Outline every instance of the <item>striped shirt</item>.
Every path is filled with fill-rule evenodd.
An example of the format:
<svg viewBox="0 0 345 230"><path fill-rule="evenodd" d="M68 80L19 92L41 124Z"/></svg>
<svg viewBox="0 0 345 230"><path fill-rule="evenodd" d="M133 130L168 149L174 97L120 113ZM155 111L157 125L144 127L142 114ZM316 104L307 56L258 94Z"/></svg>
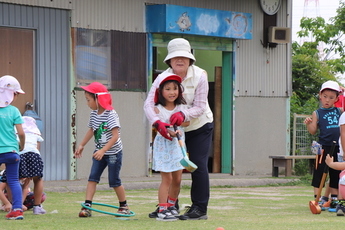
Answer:
<svg viewBox="0 0 345 230"><path fill-rule="evenodd" d="M106 152L105 151L105 155L110 155L115 154L121 151L123 147L122 142L120 136L120 131L121 125L120 127L119 117L115 110L105 110L102 114L98 115L97 110L93 110L90 115L89 124L88 122L88 127L93 129L94 133L96 150L98 150L104 147L112 137L112 129L118 127L119 133L119 137L115 144Z"/></svg>

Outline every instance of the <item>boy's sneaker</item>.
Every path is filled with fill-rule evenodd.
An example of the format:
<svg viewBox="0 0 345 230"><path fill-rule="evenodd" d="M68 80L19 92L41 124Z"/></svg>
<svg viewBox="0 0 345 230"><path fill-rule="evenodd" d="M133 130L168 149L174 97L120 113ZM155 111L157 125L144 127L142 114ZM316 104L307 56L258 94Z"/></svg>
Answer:
<svg viewBox="0 0 345 230"><path fill-rule="evenodd" d="M130 215L131 213L128 207L129 206L123 206L119 208L117 213L125 215Z"/></svg>
<svg viewBox="0 0 345 230"><path fill-rule="evenodd" d="M340 201L337 206L336 209L336 215L339 216L344 216L345 214L345 205L344 207L345 201Z"/></svg>
<svg viewBox="0 0 345 230"><path fill-rule="evenodd" d="M171 206L167 208L168 212L169 210L170 212L173 216L178 216L179 214L179 212L175 206Z"/></svg>
<svg viewBox="0 0 345 230"><path fill-rule="evenodd" d="M161 221L174 221L178 219L173 215L172 214L169 210L163 210L162 212L158 212L157 215L157 216L156 220Z"/></svg>
<svg viewBox="0 0 345 230"><path fill-rule="evenodd" d="M24 219L23 215L23 211L19 210L14 211L13 209L11 212L10 212L6 215L6 219L13 220L20 220Z"/></svg>
<svg viewBox="0 0 345 230"><path fill-rule="evenodd" d="M329 201L327 201L321 199L318 204L320 205L318 206L320 206L322 211L324 211L328 209L329 209L331 203L330 199Z"/></svg>
<svg viewBox="0 0 345 230"><path fill-rule="evenodd" d="M330 206L328 210L330 212L336 212L336 208L339 201L337 200L332 200L330 204Z"/></svg>
<svg viewBox="0 0 345 230"><path fill-rule="evenodd" d="M86 208L82 208L80 212L79 213L79 217L91 217L92 216L91 212L92 211Z"/></svg>
<svg viewBox="0 0 345 230"><path fill-rule="evenodd" d="M33 214L36 215L45 214L46 213L46 209L45 211L42 206L34 206L33 209Z"/></svg>

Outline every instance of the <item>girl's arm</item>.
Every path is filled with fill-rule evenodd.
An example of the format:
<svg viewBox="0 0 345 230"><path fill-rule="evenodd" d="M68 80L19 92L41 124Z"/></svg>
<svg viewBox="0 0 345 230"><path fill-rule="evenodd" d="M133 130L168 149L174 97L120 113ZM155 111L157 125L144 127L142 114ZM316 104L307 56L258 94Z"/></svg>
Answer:
<svg viewBox="0 0 345 230"><path fill-rule="evenodd" d="M2 203L4 206L4 211L9 212L12 208L12 206L8 199L6 197L4 193L4 191L6 187L6 183L0 183L0 199Z"/></svg>
<svg viewBox="0 0 345 230"><path fill-rule="evenodd" d="M326 159L325 161L330 168L332 168L336 170L344 170L345 168L345 162L333 162L333 157L332 157L328 154L327 153Z"/></svg>
<svg viewBox="0 0 345 230"><path fill-rule="evenodd" d="M181 124L182 127L186 127L190 125L190 121L186 121Z"/></svg>
<svg viewBox="0 0 345 230"><path fill-rule="evenodd" d="M317 120L318 122L317 116L315 110L312 114L312 117L307 117L304 122L306 125L309 133L313 135L315 135L317 132Z"/></svg>
<svg viewBox="0 0 345 230"><path fill-rule="evenodd" d="M344 153L345 151L345 124L341 124L343 125L340 125L340 132L341 146L340 146L342 149ZM345 162L344 157L345 159L345 155L343 155L343 159Z"/></svg>
<svg viewBox="0 0 345 230"><path fill-rule="evenodd" d="M75 157L78 158L82 157L82 154L84 147L93 136L93 132L92 128L89 128L89 129L85 135L82 141L76 150L74 154Z"/></svg>
<svg viewBox="0 0 345 230"><path fill-rule="evenodd" d="M21 152L24 148L25 144L25 134L22 127L22 124L16 124L15 127L16 127L17 133L19 140L19 149Z"/></svg>

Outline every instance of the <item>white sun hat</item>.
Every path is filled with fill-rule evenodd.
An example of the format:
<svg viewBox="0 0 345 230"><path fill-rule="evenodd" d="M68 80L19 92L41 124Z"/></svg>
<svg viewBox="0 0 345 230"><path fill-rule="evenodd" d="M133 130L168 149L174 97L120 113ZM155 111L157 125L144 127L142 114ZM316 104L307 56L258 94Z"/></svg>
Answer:
<svg viewBox="0 0 345 230"><path fill-rule="evenodd" d="M185 57L190 59L193 60L194 63L196 60L194 56L191 52L191 48L190 44L186 39L182 38L176 38L174 39L173 39L169 42L167 47L168 51L168 53L165 59L164 60L165 63L171 59L175 57Z"/></svg>
<svg viewBox="0 0 345 230"><path fill-rule="evenodd" d="M21 88L20 84L16 78L12 76L8 75L5 75L0 78L0 107L6 107L11 104L14 98L14 93L16 93L25 94L25 93Z"/></svg>

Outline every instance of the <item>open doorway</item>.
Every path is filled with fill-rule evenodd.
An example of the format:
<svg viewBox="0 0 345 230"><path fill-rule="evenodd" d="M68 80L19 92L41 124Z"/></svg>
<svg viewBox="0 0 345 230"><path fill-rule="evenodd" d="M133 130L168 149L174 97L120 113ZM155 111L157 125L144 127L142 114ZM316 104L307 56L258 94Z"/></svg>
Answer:
<svg viewBox="0 0 345 230"><path fill-rule="evenodd" d="M34 34L35 34L34 30L26 29L15 28L5 27L0 27L0 48L1 52L0 59L0 76L7 75L11 75L15 77L21 83L21 88L25 91L25 95L19 96L13 104L15 106L19 109L22 114L26 109L26 103L28 102L33 103L34 93L33 86L34 88Z"/></svg>

